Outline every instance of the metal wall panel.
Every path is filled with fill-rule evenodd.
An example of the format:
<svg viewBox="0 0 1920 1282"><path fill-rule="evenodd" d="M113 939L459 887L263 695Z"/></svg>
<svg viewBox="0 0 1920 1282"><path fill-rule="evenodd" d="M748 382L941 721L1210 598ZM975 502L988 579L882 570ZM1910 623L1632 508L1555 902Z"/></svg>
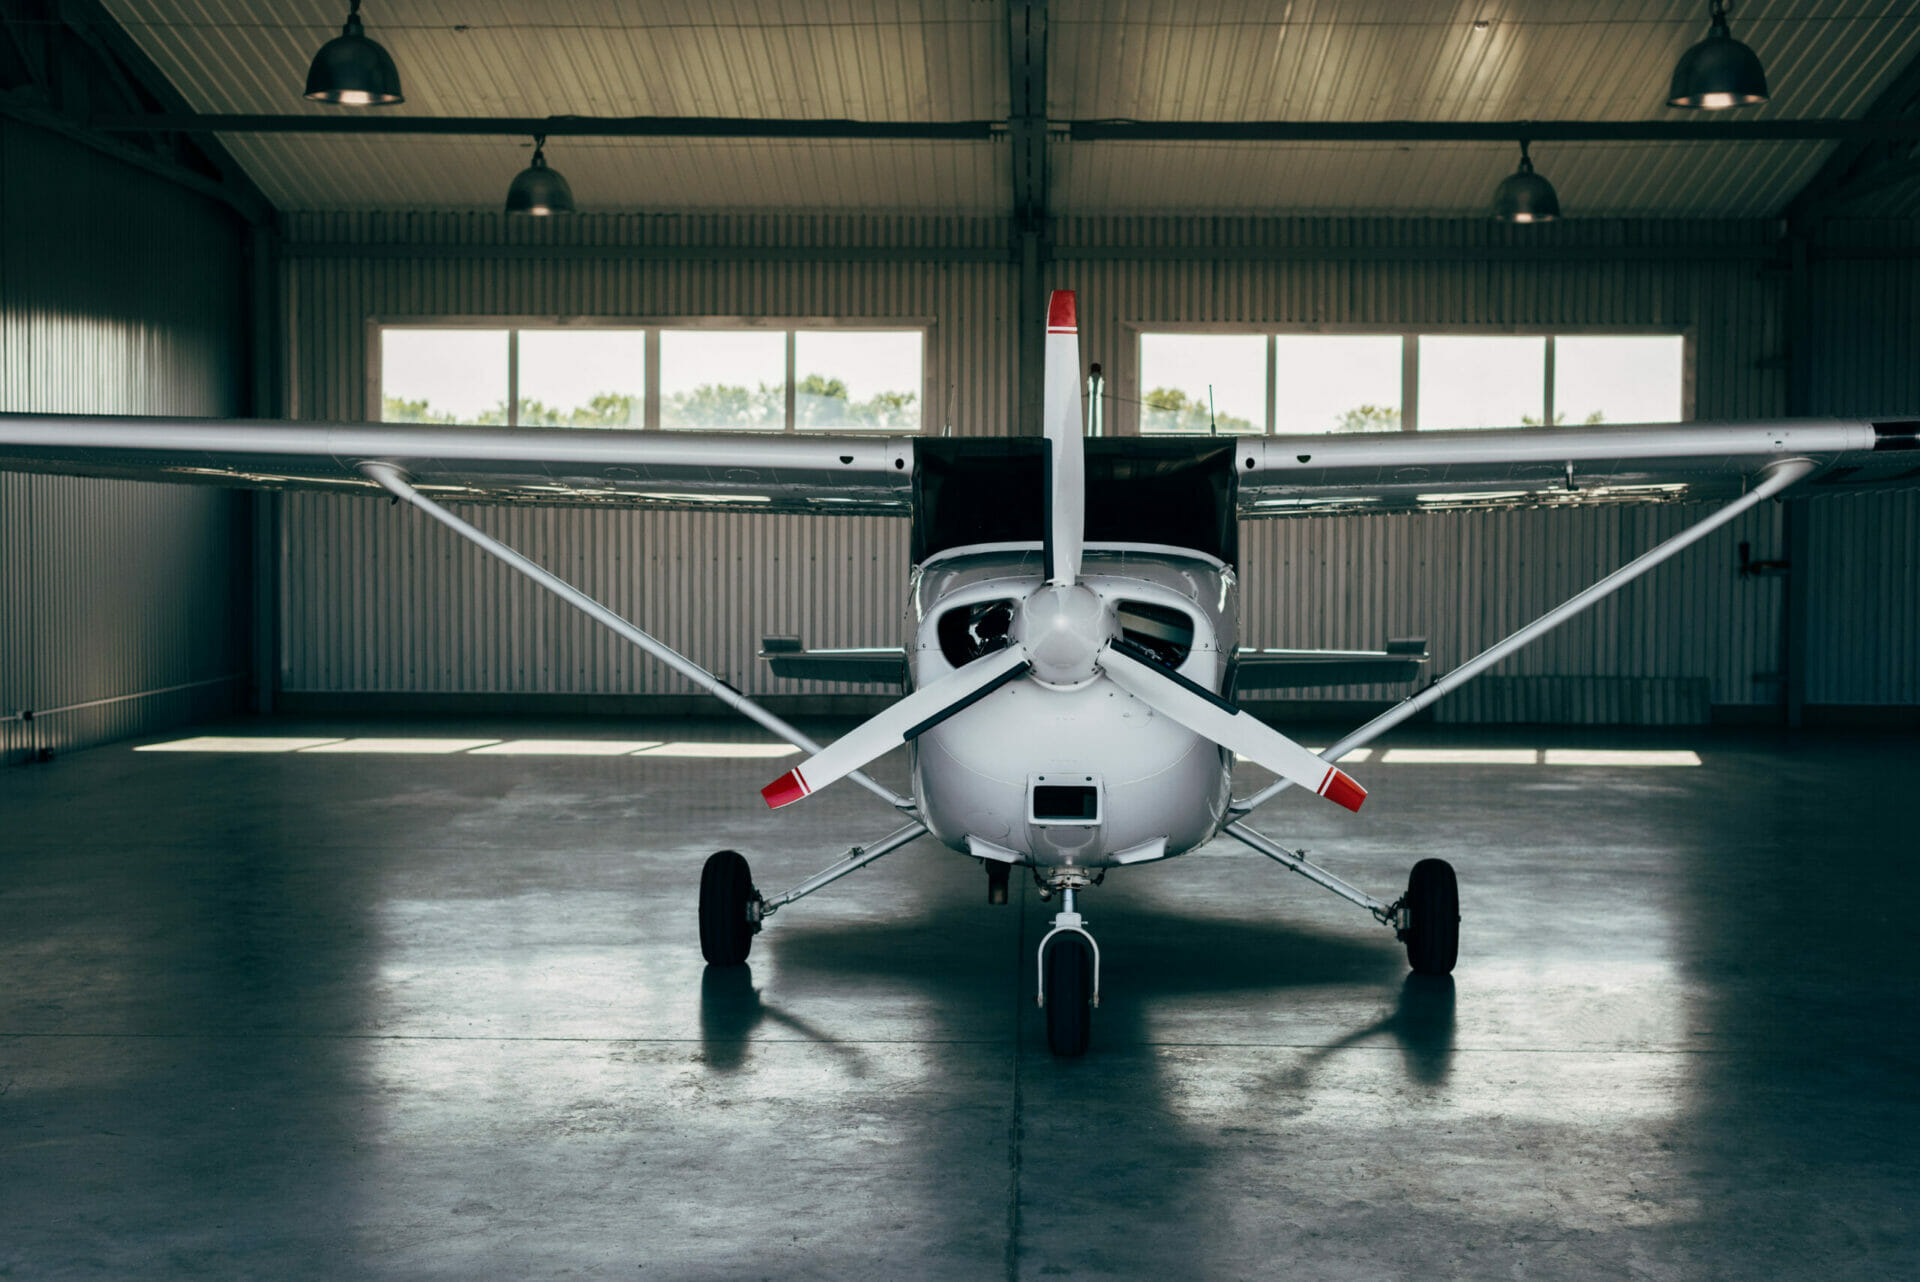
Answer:
<svg viewBox="0 0 1920 1282"><path fill-rule="evenodd" d="M836 217L586 218L524 232L491 215L310 215L290 219L293 368L300 415L360 414L366 317L411 315L912 315L937 319L930 357L958 433L1006 431L1014 275L1010 263L924 261L931 245L998 246L1004 227L988 220ZM1213 321L1296 324L1679 326L1695 337L1695 413L1706 418L1780 415L1784 410L1784 276L1766 266L1774 229L1763 222L1593 222L1552 229L1562 258L1500 257L1513 234L1480 221L1119 219L1063 220L1049 284L1079 289L1084 361L1102 361L1115 391L1125 382L1128 324ZM433 531L367 500L304 496L289 503L287 689L298 691L513 691L653 693L683 689ZM1243 528L1248 643L1372 648L1390 635L1427 634L1441 671L1702 514L1692 506L1542 513L1432 514L1246 523ZM476 517L755 693L826 693L854 688L773 681L749 653L763 632L797 632L814 644L882 644L897 637L907 534L901 523L648 513L481 513ZM1783 555L1777 509L1758 510L1496 671L1531 683L1523 700L1601 721L1696 717L1703 686L1714 704L1764 706L1780 699L1781 583L1734 573L1741 540L1762 560ZM1863 673L1842 654L1823 661L1868 703L1911 699L1896 638L1912 636L1910 607L1879 624L1887 660ZM699 245L894 246L908 262L702 260ZM1894 337L1913 333L1896 296L1879 322L1889 336L1866 361L1892 401L1914 406ZM606 256L494 257L472 247L559 236L558 249L604 246ZM1512 692L1463 702L1448 715L1512 716ZM1284 248L1285 258L1207 257L1206 245ZM1300 692L1299 698L1386 698L1394 691L1368 687ZM1851 537L1876 519L1865 505L1835 505ZM1847 619L1851 589L1837 582L1820 618ZM623 255L624 246L682 245L687 259ZM1816 680L1810 699L1840 700Z"/></svg>
<svg viewBox="0 0 1920 1282"><path fill-rule="evenodd" d="M247 381L241 231L226 212L163 181L36 130L0 123L0 405L6 411L231 415L243 411ZM0 474L0 716L109 699L115 702L52 716L0 722L0 750L11 761L30 748L72 749L232 706L233 682L142 695L232 674L245 663L234 642L232 555L237 498L228 492L167 485ZM43 200L50 183L64 194L56 205Z"/></svg>
<svg viewBox="0 0 1920 1282"><path fill-rule="evenodd" d="M1014 313L1011 270L998 262L911 260L929 245L994 249L1005 244L1003 223L977 219L585 216L527 232L499 215L297 215L288 221L288 273L297 415L362 417L367 318L417 315L910 317L936 319L928 348L931 420L964 435L1006 432ZM676 693L691 688L445 534L373 500L300 495L287 503L287 629L282 688L299 693L367 690ZM480 512L475 519L748 691L831 694L861 687L775 681L751 655L765 632L798 633L817 645L893 644L905 595L907 531L904 521L559 510L539 513ZM699 245L893 248L908 260L744 262L699 257ZM492 258L426 256L435 245L525 244L529 234L565 248L607 247L608 257ZM689 258L622 257L632 245L679 245ZM353 245L388 248L356 257Z"/></svg>
<svg viewBox="0 0 1920 1282"><path fill-rule="evenodd" d="M1807 503L1811 542L1808 701L1815 704L1920 705L1920 492L1884 495L1822 498ZM1816 258L1813 272L1815 333L1813 409L1821 413L1920 416L1920 361L1914 360L1916 327L1920 317L1920 222L1867 220L1828 224L1821 246L1842 253L1870 246L1905 248L1906 257Z"/></svg>

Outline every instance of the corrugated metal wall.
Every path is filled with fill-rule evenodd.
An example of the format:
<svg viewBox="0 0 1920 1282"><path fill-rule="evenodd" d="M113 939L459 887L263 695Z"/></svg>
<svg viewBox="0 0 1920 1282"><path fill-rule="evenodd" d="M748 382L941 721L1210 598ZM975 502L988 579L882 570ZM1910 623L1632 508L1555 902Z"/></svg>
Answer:
<svg viewBox="0 0 1920 1282"><path fill-rule="evenodd" d="M1811 550L1808 702L1832 704L1920 704L1920 493L1810 500ZM1813 276L1815 317L1814 406L1818 413L1920 414L1920 359L1916 359L1916 330L1920 328L1920 221L1864 221L1830 224L1821 243L1831 256L1817 261ZM1841 257L1868 247L1905 247L1907 256Z"/></svg>
<svg viewBox="0 0 1920 1282"><path fill-rule="evenodd" d="M244 411L247 374L241 232L234 220L197 196L38 130L0 122L0 394L0 410L229 416ZM0 717L0 751L8 762L42 746L64 751L231 707L233 682L144 694L227 676L244 664L235 639L233 552L239 499L228 492L177 486L0 474ZM116 702L25 722L17 714L104 699ZM56 204L43 199L51 183L64 195Z"/></svg>
<svg viewBox="0 0 1920 1282"><path fill-rule="evenodd" d="M296 415L363 417L366 319L456 315L655 317L709 315L936 319L928 351L931 419L961 434L1005 434L1012 381L1013 279L1004 259L1004 223L960 218L582 216L530 226L489 215L309 215L289 219L287 241ZM350 691L690 693L692 687L444 533L374 500L297 495L285 507L287 614L282 688L293 693ZM752 655L764 633L799 633L815 644L895 643L907 574L905 521L566 510L535 513L473 512L468 514L749 692L831 694L851 688L832 683L775 683ZM707 245L798 248L793 257L753 262L657 256ZM560 256L472 257L467 246L561 246Z"/></svg>
<svg viewBox="0 0 1920 1282"><path fill-rule="evenodd" d="M806 315L937 318L929 362L962 434L1006 431L1016 273L1007 261L939 260L938 246L994 253L1004 244L1004 224L990 220L832 217L587 217L525 229L488 215L313 215L290 219L288 276L297 414L314 418L363 415L366 319L438 315ZM1684 327L1696 337L1695 411L1701 418L1774 415L1784 412L1784 276L1766 266L1773 228L1761 222L1585 222L1554 229L1552 258L1502 254L1513 233L1482 221L1111 219L1063 221L1048 284L1080 290L1084 356L1122 385L1129 323L1211 321L1348 324ZM288 503L286 690L678 693L686 688L423 524L368 500L302 496ZM1249 643L1375 647L1388 635L1427 634L1441 671L1699 515L1698 508L1668 507L1570 513L1442 514L1247 523L1242 529ZM797 632L814 644L880 644L896 637L906 562L902 522L567 511L478 514L478 519L754 693L827 693L844 688L773 681L750 654L763 632ZM1497 670L1525 682L1458 697L1448 715L1500 719L1534 706L1597 721L1690 719L1702 704L1763 705L1778 701L1781 584L1736 576L1736 544L1746 539L1762 560L1781 554L1778 511L1760 510ZM1888 659L1876 675L1858 673L1845 650L1825 647L1811 699L1834 702L1842 670L1863 703L1913 701L1911 666L1893 653L1903 632L1887 620ZM666 245L802 246L788 262L662 257ZM1836 506L1831 540L1881 539L1866 505ZM902 261L831 261L847 245L900 255ZM1313 698L1384 698L1386 690L1307 691ZM1912 392L1887 384L1889 397L1920 408Z"/></svg>

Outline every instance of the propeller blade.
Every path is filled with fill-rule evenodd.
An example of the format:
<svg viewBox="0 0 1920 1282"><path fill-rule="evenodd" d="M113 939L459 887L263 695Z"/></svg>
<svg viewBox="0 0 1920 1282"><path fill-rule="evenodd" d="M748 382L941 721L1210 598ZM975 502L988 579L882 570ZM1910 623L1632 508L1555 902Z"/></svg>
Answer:
<svg viewBox="0 0 1920 1282"><path fill-rule="evenodd" d="M1081 567L1085 512L1083 400L1079 362L1075 292L1055 289L1050 296L1045 345L1043 424L1045 435L1050 444L1045 543L1045 573L1050 584L1069 587L1076 581Z"/></svg>
<svg viewBox="0 0 1920 1282"><path fill-rule="evenodd" d="M987 654L913 692L837 740L800 765L761 790L770 809L788 805L858 769L902 743L907 742L1023 675L1029 666L1025 651L1015 645Z"/></svg>
<svg viewBox="0 0 1920 1282"><path fill-rule="evenodd" d="M1358 811L1367 794L1365 789L1342 771L1214 693L1177 674L1144 649L1121 639L1106 644L1099 658L1105 673L1120 687L1183 726L1352 811Z"/></svg>

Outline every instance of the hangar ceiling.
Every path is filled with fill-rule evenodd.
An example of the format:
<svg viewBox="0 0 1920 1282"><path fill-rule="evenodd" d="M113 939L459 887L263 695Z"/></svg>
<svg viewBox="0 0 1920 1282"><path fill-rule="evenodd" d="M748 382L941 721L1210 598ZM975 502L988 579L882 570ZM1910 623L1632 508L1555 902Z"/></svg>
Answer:
<svg viewBox="0 0 1920 1282"><path fill-rule="evenodd" d="M1303 0L1281 5L1251 0L1059 0L1047 6L1048 210L1057 215L1160 212L1478 214L1515 157L1510 142L1168 142L1068 141L1063 122L1115 118L1176 121L1700 121L1663 103L1674 60L1705 32L1705 0ZM705 0L637 5L606 0L370 0L363 18L400 67L408 101L382 116L712 116L865 121L1008 121L1011 109L1008 6L979 0L925 0L919 3ZM769 209L1007 213L1013 201L1008 135L986 141L556 137L547 149L585 210L658 211ZM340 116L353 110L308 104L298 96L309 58L343 20L345 0L105 0L107 8L198 113ZM531 140L509 136L227 134L221 141L281 209L496 209ZM1539 142L1534 157L1573 215L1769 217L1820 171L1833 141ZM1764 61L1775 97L1761 108L1712 115L1746 121L1861 118L1920 54L1920 19L1909 5L1856 0L1750 0L1733 8L1735 31ZM1905 188L1870 212L1904 212Z"/></svg>

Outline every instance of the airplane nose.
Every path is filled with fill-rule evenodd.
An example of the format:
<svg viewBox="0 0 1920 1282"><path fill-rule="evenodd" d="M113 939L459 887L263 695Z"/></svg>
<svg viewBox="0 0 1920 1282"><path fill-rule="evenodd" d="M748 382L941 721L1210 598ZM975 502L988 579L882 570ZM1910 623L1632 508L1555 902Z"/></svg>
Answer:
<svg viewBox="0 0 1920 1282"><path fill-rule="evenodd" d="M1022 604L1015 627L1016 639L1028 653L1035 678L1048 685L1072 685L1089 679L1096 674L1096 660L1101 646L1119 631L1115 613L1097 593L1081 583L1069 586L1045 586L1032 593Z"/></svg>

